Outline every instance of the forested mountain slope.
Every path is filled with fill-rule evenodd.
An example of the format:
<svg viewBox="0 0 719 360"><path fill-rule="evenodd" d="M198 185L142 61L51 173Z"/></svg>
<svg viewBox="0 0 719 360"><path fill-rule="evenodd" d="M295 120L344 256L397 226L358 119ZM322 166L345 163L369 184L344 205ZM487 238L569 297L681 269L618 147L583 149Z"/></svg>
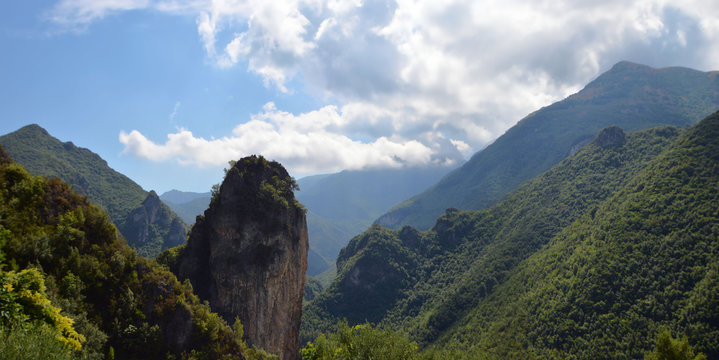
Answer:
<svg viewBox="0 0 719 360"><path fill-rule="evenodd" d="M663 127L626 134L615 127L605 129L588 145L547 172L525 184L498 205L482 211L447 210L430 231L420 233L408 226L398 231L375 226L351 241L338 258L339 273L332 285L305 309L304 340L312 339L320 331L331 329L338 319L347 318L351 324L368 321L409 333L410 337L431 349L477 355L490 358L596 358L598 353L609 358L638 358L652 346L655 333L664 325L689 336L690 342L711 358L718 356L719 306L716 294L719 287L719 210L719 117L716 113L684 133L675 127Z"/></svg>
<svg viewBox="0 0 719 360"><path fill-rule="evenodd" d="M475 209L487 208L501 200L519 185L547 170L574 152L592 138L600 129L615 124L627 131L635 131L661 125L687 126L719 109L719 80L717 72L704 72L678 67L657 69L627 62L620 62L590 83L578 93L528 115L489 146L475 154L465 165L449 174L434 186L396 206L377 220L381 225L397 229L404 225L410 225L420 229L428 229L446 208Z"/></svg>
<svg viewBox="0 0 719 360"><path fill-rule="evenodd" d="M57 177L70 184L76 192L87 196L92 201L108 212L111 220L120 230L130 245L136 247L140 255L154 257L164 248L176 246L186 241L187 225L152 193L148 193L132 180L109 167L106 161L96 154L85 148L79 148L70 142L61 142L39 126L32 124L24 127L12 133L0 137L0 143L13 160L24 166L31 174L49 177Z"/></svg>
<svg viewBox="0 0 719 360"><path fill-rule="evenodd" d="M512 276L442 337L442 342L460 343L462 347L506 357L514 352L508 344L526 344L533 356L566 358L571 355L581 358L592 358L599 354L611 358L640 358L662 326L668 326L675 333L687 335L690 343L710 359L719 358L719 201L719 113L716 113L690 130L610 198L559 233L548 244L518 267Z"/></svg>
<svg viewBox="0 0 719 360"><path fill-rule="evenodd" d="M328 263L322 270L317 264L310 263L316 270L307 273L314 275L333 265L339 252L352 238L367 229L378 216L400 201L427 188L438 181L454 167L444 166L430 166L421 168L381 169L371 169L341 172L333 174L306 177L298 180L300 191L296 193L298 200L308 208L308 223L311 248Z"/></svg>

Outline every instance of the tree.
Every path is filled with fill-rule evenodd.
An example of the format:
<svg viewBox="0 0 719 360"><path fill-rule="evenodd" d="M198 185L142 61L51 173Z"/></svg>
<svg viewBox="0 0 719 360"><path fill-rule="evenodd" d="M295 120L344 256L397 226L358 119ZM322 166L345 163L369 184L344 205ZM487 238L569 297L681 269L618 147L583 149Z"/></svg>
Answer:
<svg viewBox="0 0 719 360"><path fill-rule="evenodd" d="M657 335L655 342L655 349L651 352L645 355L644 360L706 360L706 356L701 353L695 355L690 345L686 336L680 339L674 339L671 334L671 331L667 328L663 328Z"/></svg>

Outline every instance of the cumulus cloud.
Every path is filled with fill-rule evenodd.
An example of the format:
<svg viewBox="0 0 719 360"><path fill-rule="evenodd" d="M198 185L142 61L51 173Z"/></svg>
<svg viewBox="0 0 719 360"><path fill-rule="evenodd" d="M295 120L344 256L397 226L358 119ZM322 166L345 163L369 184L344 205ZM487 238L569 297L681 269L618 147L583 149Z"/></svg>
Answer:
<svg viewBox="0 0 719 360"><path fill-rule="evenodd" d="M300 90L337 107L324 107L316 112L287 117L294 119L311 116L306 121L323 121L321 138L365 149L377 149L382 144L410 144L408 138L436 151L423 137L432 133L465 154L481 149L525 115L579 90L583 85L621 59L657 66L681 65L708 70L719 67L719 9L714 0L645 0L639 1L609 0L597 1L459 0L435 1L405 0L125 0L62 0L51 13L55 22L87 24L108 14L139 8L194 17L207 58L218 67L241 66L263 78L266 85L288 93ZM276 135L296 137L283 143L301 148L320 139L319 133L290 126L287 122L256 118L237 127L270 135L269 124ZM292 89L289 83L301 74L302 89ZM345 159L333 158L339 166L351 166ZM318 116L329 109L337 118ZM261 113L280 117L280 110ZM263 127L248 128L257 121L263 122ZM363 144L351 139L371 139ZM227 141L241 137L235 132Z"/></svg>
<svg viewBox="0 0 719 360"><path fill-rule="evenodd" d="M206 139L194 136L190 130L182 129L168 135L164 144L157 144L136 130L121 133L118 140L125 145L125 152L154 161L165 161L175 159L181 163L202 166L222 166L230 160L253 154L261 154L269 158L280 161L294 173L307 174L321 172L384 167L423 166L434 164L440 166L456 164L462 158L453 146L447 147L451 142L438 134L424 134L423 141L409 139L380 137L368 142L354 140L342 134L342 129L348 125L345 114L334 106L327 106L315 111L296 115L276 109L274 103L267 103L261 112L252 116L251 120L235 127L231 135L217 139Z"/></svg>

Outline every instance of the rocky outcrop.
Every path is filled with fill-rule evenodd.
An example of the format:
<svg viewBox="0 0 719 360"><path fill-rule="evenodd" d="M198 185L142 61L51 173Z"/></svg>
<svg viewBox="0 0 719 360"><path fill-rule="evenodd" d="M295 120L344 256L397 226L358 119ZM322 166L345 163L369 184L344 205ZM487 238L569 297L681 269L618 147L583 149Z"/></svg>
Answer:
<svg viewBox="0 0 719 360"><path fill-rule="evenodd" d="M283 359L299 359L299 330L307 264L308 240L305 210L294 198L295 182L279 163L268 161L261 157L252 156L240 160L227 172L224 180L203 216L199 216L191 232L186 248L172 267L180 279L190 279L196 293L231 325L239 317L244 327L245 340L250 344L278 355Z"/></svg>
<svg viewBox="0 0 719 360"><path fill-rule="evenodd" d="M141 205L128 214L127 219L120 229L123 234L128 234L128 244L135 247L140 255L148 257L153 257L158 254L161 250L180 245L185 242L187 231L187 227L184 222L165 205L154 191L150 191Z"/></svg>
<svg viewBox="0 0 719 360"><path fill-rule="evenodd" d="M593 143L600 147L604 148L624 145L626 142L626 136L624 132L620 127L616 126L612 126L602 129L593 141Z"/></svg>

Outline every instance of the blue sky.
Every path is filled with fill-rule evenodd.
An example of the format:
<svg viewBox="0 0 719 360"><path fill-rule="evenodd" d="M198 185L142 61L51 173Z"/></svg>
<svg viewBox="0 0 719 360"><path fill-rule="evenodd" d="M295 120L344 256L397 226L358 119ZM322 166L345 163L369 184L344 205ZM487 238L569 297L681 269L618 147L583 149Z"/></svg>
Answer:
<svg viewBox="0 0 719 360"><path fill-rule="evenodd" d="M684 66L704 70L719 70L719 8L710 1L550 1L435 1L212 0L64 0L60 1L2 1L0 9L0 133L8 133L30 123L38 123L56 137L99 153L113 168L131 177L146 189L206 191L219 180L226 161L257 152L283 163L294 176L373 167L434 166L455 163L487 145L529 112L566 97L621 59L657 66Z"/></svg>

